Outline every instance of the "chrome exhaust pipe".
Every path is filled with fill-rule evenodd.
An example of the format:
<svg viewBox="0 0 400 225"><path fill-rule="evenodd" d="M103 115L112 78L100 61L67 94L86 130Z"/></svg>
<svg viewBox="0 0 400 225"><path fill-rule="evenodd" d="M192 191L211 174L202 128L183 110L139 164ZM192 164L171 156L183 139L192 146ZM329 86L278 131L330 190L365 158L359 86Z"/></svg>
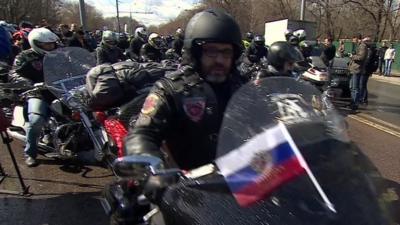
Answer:
<svg viewBox="0 0 400 225"><path fill-rule="evenodd" d="M26 142L26 136L16 131L13 131L8 128L7 131L8 134L12 137L23 142Z"/></svg>

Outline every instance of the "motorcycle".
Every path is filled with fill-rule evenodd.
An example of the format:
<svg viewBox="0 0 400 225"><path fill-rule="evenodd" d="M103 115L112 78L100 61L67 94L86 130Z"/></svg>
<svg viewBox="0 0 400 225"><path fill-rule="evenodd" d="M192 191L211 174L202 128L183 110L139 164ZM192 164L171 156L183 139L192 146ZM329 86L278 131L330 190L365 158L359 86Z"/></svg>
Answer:
<svg viewBox="0 0 400 225"><path fill-rule="evenodd" d="M391 224L393 215L388 215L384 195L383 179L362 152L350 142L346 134L346 127L342 117L337 113L328 100L312 85L300 82L293 78L273 77L260 80L258 84L248 83L236 92L228 105L220 132L215 162L190 171L183 171L177 168L168 168L159 158L145 155L127 156L116 160L113 165L119 179L107 187L102 204L107 213L111 216L111 224L119 224L124 221L130 224L173 224L177 225L204 224L294 224L298 225L325 224L364 224L368 225ZM275 181L286 174L284 166L271 169L271 162L286 154L276 153L276 155L260 154L257 148L243 147L252 142L258 135L272 129L279 123L286 127L290 139L298 149L297 160L300 154L304 160L303 168L308 167L310 172L298 174L278 185ZM269 195L263 194L254 200L256 189L246 195L244 199L253 199L254 203L245 207L241 206L235 187L254 183L253 174L263 174L260 179L266 182L258 188L271 186ZM248 173L244 176L236 176L236 183L224 176L221 168L243 164L243 160L248 160ZM222 163L222 158L236 154L238 149L243 153L228 165ZM260 148L279 139L275 136L264 140ZM315 179L326 194L325 199L315 184ZM309 174L313 173L314 181ZM128 218L121 221L121 217ZM326 198L331 205L327 204Z"/></svg>
<svg viewBox="0 0 400 225"><path fill-rule="evenodd" d="M306 61L300 62L297 63L295 70L299 75L299 79L300 78L309 82L316 86L319 90L323 91L326 90L329 85L330 77L328 69L319 56L311 56L306 59Z"/></svg>
<svg viewBox="0 0 400 225"><path fill-rule="evenodd" d="M176 71L178 66L177 62L169 60L165 60L160 63L144 63L135 68L117 71L117 76L121 78L116 86L117 81L112 84L104 82L99 82L100 78L96 79L90 78L91 74L89 72L88 77L87 86L88 90L96 90L102 93L103 98L98 96L93 98L92 105L96 119L105 129L109 137L111 150L119 157L124 156L123 141L127 134L129 127L133 127L140 112L145 99L153 85L156 81L164 77L165 74L170 71ZM127 97L122 101L114 100L112 103L119 102L113 105L104 105L103 101L106 96L112 96L116 93L115 89L119 89L120 85L124 87L128 90L123 95ZM95 83L95 81L105 85L102 86ZM92 93L92 96L96 96L96 93ZM118 88L112 88L113 85Z"/></svg>
<svg viewBox="0 0 400 225"><path fill-rule="evenodd" d="M86 74L95 64L95 59L89 52L81 48L71 47L67 48L61 48L47 54L43 60L44 82L35 84L33 88L22 93L20 97L24 100L31 92L35 92L43 90L49 90L56 98L50 105L50 115L48 121L42 130L38 145L39 149L44 150L45 156L53 158L66 159L76 158L77 156L88 157L85 153L89 153L89 160L93 160L93 155L96 162L103 162L107 157L107 137L104 130L101 126L98 126L86 105L88 96L84 86ZM20 101L13 109L13 116L12 127L7 131L11 136L25 142L26 129L25 131L26 119L26 105L25 101Z"/></svg>
<svg viewBox="0 0 400 225"><path fill-rule="evenodd" d="M258 73L262 73L263 71L268 70L268 62L266 58L264 56L259 62L255 63L250 63L246 58L246 63L244 59L241 64L238 65L238 70L240 71L242 76L250 80L253 80L257 78L258 77ZM242 56L243 58L246 56Z"/></svg>

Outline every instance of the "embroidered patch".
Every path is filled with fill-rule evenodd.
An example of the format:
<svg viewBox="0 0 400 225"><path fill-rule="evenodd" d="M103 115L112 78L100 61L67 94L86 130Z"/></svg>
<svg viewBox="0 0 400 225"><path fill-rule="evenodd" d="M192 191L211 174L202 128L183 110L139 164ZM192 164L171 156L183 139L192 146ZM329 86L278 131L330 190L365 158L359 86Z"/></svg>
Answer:
<svg viewBox="0 0 400 225"><path fill-rule="evenodd" d="M131 121L132 125L132 127L137 126L148 126L151 122L151 117L147 115L143 114L140 114L138 118L135 122L134 124L133 121Z"/></svg>
<svg viewBox="0 0 400 225"><path fill-rule="evenodd" d="M153 115L153 114L158 107L160 100L160 98L155 94L151 94L147 96L145 101L141 110L142 113L146 115Z"/></svg>
<svg viewBox="0 0 400 225"><path fill-rule="evenodd" d="M31 64L35 70L36 69L38 71L42 71L43 67L43 65L41 61L33 61Z"/></svg>
<svg viewBox="0 0 400 225"><path fill-rule="evenodd" d="M199 97L195 97L193 98L187 98L183 100L183 107L186 114L192 121L196 122L200 121L203 117L206 104L206 102L204 98Z"/></svg>

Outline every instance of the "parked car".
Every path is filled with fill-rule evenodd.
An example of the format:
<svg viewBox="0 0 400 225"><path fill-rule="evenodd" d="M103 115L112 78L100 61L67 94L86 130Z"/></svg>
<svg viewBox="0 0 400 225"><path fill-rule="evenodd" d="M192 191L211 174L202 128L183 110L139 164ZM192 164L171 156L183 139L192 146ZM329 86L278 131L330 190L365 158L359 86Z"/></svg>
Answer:
<svg viewBox="0 0 400 225"><path fill-rule="evenodd" d="M350 62L350 58L348 57L335 57L332 61L330 68L329 66L330 80L330 86L333 91L334 89L334 92L336 97L343 97L345 98L350 97L351 92L350 89L350 84L351 76L348 67L348 63Z"/></svg>

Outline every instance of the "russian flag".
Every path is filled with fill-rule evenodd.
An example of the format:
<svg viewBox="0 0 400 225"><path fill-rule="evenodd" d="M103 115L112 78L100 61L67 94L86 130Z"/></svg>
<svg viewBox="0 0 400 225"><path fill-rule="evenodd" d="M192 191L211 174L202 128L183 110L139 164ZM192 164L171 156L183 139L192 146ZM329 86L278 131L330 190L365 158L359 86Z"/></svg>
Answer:
<svg viewBox="0 0 400 225"><path fill-rule="evenodd" d="M305 172L305 169L299 159L299 152L286 128L284 124L280 122L275 126L255 136L241 146L216 160L217 165L225 179L232 193L240 206L246 207L251 205L256 202L265 198L272 192L279 187Z"/></svg>

